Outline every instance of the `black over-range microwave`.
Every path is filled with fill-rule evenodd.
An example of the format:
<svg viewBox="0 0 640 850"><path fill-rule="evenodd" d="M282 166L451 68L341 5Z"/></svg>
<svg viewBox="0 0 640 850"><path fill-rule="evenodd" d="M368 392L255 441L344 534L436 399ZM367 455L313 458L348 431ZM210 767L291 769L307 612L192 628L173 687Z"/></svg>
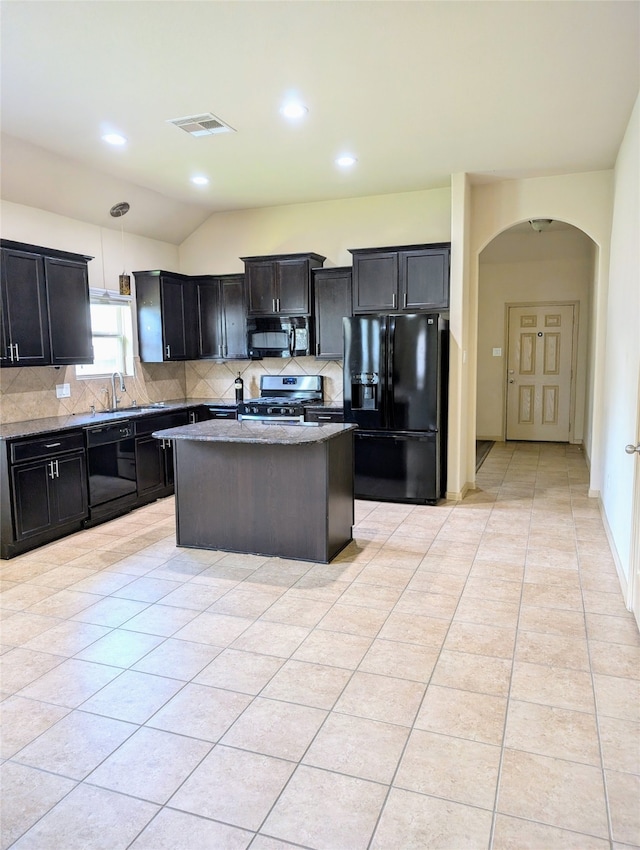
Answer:
<svg viewBox="0 0 640 850"><path fill-rule="evenodd" d="M248 318L247 323L248 345L248 354L251 359L259 359L269 357L293 357L308 356L312 354L311 325L310 317L306 316L298 317L285 317L272 316L266 317Z"/></svg>

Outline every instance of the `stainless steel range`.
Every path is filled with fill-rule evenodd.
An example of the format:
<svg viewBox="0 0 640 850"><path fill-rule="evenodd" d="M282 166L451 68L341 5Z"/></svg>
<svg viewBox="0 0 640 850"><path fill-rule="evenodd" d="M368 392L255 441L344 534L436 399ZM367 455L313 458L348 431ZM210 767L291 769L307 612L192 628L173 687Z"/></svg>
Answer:
<svg viewBox="0 0 640 850"><path fill-rule="evenodd" d="M283 422L304 424L304 410L307 405L323 403L323 376L309 376L281 375L279 376L262 376L260 380L260 397L243 402L238 405L238 420L256 420L266 422Z"/></svg>

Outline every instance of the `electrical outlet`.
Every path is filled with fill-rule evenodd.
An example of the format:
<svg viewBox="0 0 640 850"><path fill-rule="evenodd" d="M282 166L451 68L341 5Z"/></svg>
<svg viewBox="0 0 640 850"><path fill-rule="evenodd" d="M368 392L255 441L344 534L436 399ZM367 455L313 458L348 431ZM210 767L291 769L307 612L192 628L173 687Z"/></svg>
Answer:
<svg viewBox="0 0 640 850"><path fill-rule="evenodd" d="M502 348L497 347L492 349L492 353L494 357L501 357L502 355Z"/></svg>
<svg viewBox="0 0 640 850"><path fill-rule="evenodd" d="M67 398L71 396L70 389L70 383L66 383L62 384L56 384L56 398Z"/></svg>

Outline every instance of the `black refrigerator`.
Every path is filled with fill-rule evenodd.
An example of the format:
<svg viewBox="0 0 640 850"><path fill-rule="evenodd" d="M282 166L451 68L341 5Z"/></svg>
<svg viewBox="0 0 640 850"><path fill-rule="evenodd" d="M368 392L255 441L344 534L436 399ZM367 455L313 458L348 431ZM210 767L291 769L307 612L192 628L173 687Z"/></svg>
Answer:
<svg viewBox="0 0 640 850"><path fill-rule="evenodd" d="M344 343L344 421L356 423L360 428L355 432L355 497L365 499L435 505L444 495L446 487L446 443L449 327L448 320L439 314L418 314L357 316L343 319Z"/></svg>

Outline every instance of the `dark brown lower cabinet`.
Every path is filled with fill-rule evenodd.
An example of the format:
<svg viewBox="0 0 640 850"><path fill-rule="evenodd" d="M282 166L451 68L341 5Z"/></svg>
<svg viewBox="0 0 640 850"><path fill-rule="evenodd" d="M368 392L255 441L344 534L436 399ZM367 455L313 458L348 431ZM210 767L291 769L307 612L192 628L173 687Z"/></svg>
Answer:
<svg viewBox="0 0 640 850"><path fill-rule="evenodd" d="M152 433L157 430L184 425L192 421L189 411L179 411L144 417L134 423L135 435L135 456L138 505L172 494L174 489L173 446L169 440L159 440L153 437Z"/></svg>
<svg viewBox="0 0 640 850"><path fill-rule="evenodd" d="M86 458L82 432L61 435L50 435L46 439L28 440L5 444L6 452L2 453L2 484L1 557L9 558L80 529L88 514Z"/></svg>

